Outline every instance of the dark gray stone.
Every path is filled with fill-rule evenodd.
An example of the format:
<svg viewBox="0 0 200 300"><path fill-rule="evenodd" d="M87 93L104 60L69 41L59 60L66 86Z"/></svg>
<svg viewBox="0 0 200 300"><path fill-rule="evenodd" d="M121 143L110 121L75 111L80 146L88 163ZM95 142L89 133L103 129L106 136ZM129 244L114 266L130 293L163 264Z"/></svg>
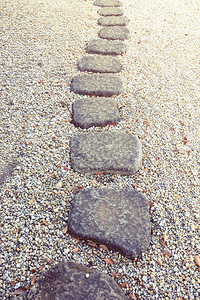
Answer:
<svg viewBox="0 0 200 300"><path fill-rule="evenodd" d="M123 92L123 88L122 83L120 78L115 76L98 74L91 74L93 75L88 75L78 76L74 77L71 84L71 90L75 93L77 93L83 95L91 95L98 96L109 97L113 95L118 95L122 93Z"/></svg>
<svg viewBox="0 0 200 300"><path fill-rule="evenodd" d="M111 277L98 271L79 264L74 262L60 262L43 273L35 284L35 285L21 295L17 297L17 299L26 300L123 300L127 299L121 288L118 285Z"/></svg>
<svg viewBox="0 0 200 300"><path fill-rule="evenodd" d="M14 160L10 162L6 161L2 162L0 165L0 186L5 181L6 177L11 175L17 165L17 162Z"/></svg>
<svg viewBox="0 0 200 300"><path fill-rule="evenodd" d="M130 33L128 29L125 27L119 26L115 26L113 27L105 27L100 30L99 35L100 38L111 40L124 40L129 38L130 37Z"/></svg>
<svg viewBox="0 0 200 300"><path fill-rule="evenodd" d="M128 19L126 17L116 16L109 16L105 17L102 17L97 20L98 24L102 26L126 26L128 23Z"/></svg>
<svg viewBox="0 0 200 300"><path fill-rule="evenodd" d="M111 123L116 123L120 121L120 117L118 108L117 107L117 101L110 98L86 98L84 99L80 99L74 102L72 106L73 114L73 121L74 125L85 129L90 127L92 126L96 126L100 127L105 126Z"/></svg>
<svg viewBox="0 0 200 300"><path fill-rule="evenodd" d="M141 166L142 160L142 149L140 140L134 135L121 132L91 132L84 134L79 134L72 137L71 142L71 163L74 170L78 172L94 174L98 172L127 175L138 171Z"/></svg>
<svg viewBox="0 0 200 300"><path fill-rule="evenodd" d="M104 7L98 10L98 14L104 16L121 16L123 15L123 11L120 8L116 7Z"/></svg>
<svg viewBox="0 0 200 300"><path fill-rule="evenodd" d="M98 40L94 40L90 41L86 49L86 52L89 53L93 54L112 55L120 55L124 54L126 50L126 46L125 45L122 41L114 40L109 40L111 41L100 39L96 39Z"/></svg>
<svg viewBox="0 0 200 300"><path fill-rule="evenodd" d="M74 236L82 239L91 240L98 244L106 245L109 248L120 252L129 258L134 258L138 256L143 252L146 251L150 243L151 233L149 210L149 205L147 199L140 193L133 189L123 189L91 188L87 190L82 190L75 195L71 210L69 215L68 228L70 233Z"/></svg>
<svg viewBox="0 0 200 300"><path fill-rule="evenodd" d="M94 5L102 7L118 7L122 6L122 3L118 0L96 0L94 3Z"/></svg>
<svg viewBox="0 0 200 300"><path fill-rule="evenodd" d="M110 56L94 55L89 55L91 56L86 56L81 59L78 63L78 67L80 71L96 72L103 73L115 73L120 72L122 67L120 62L115 58Z"/></svg>

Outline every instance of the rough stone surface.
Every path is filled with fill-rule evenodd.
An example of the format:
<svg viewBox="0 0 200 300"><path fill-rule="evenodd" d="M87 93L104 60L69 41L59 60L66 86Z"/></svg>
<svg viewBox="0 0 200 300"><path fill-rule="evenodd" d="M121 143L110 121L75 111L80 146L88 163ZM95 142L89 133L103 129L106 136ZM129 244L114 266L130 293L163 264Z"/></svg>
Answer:
<svg viewBox="0 0 200 300"><path fill-rule="evenodd" d="M98 271L79 264L74 262L60 262L41 275L38 281L36 281L35 285L18 297L17 299L26 300L123 300L127 299L122 290L118 285L112 278L105 274Z"/></svg>
<svg viewBox="0 0 200 300"><path fill-rule="evenodd" d="M122 3L118 0L96 0L94 3L94 5L102 7L118 7L122 6Z"/></svg>
<svg viewBox="0 0 200 300"><path fill-rule="evenodd" d="M121 16L123 15L123 11L120 8L116 7L104 7L98 10L98 14L104 16Z"/></svg>
<svg viewBox="0 0 200 300"><path fill-rule="evenodd" d="M122 93L123 92L123 88L122 83L120 78L115 76L107 75L95 74L91 74L93 75L89 75L77 76L73 78L71 86L71 90L75 93L81 94L84 95L91 95L109 97L113 95L118 95Z"/></svg>
<svg viewBox="0 0 200 300"><path fill-rule="evenodd" d="M110 56L94 55L89 55L91 56L86 56L81 59L78 63L78 67L80 71L96 72L103 73L116 73L121 71L122 67L120 62L115 58Z"/></svg>
<svg viewBox="0 0 200 300"><path fill-rule="evenodd" d="M150 242L151 230L149 212L149 205L147 199L139 192L133 189L122 189L93 188L86 190L81 190L74 198L69 217L68 227L71 234L82 239L91 240L99 244L103 244L110 248L118 251L130 258L134 258L138 256L148 248Z"/></svg>
<svg viewBox="0 0 200 300"><path fill-rule="evenodd" d="M126 175L131 174L137 171L141 167L142 159L142 149L140 140L134 135L121 132L91 132L84 134L79 134L72 137L71 142L71 163L74 170L81 173L95 173L99 172L108 173L117 173Z"/></svg>
<svg viewBox="0 0 200 300"><path fill-rule="evenodd" d="M130 33L128 29L124 27L120 26L116 26L112 27L106 27L101 29L99 33L99 37L104 39L113 40L118 40L116 39L123 40L128 39L130 37Z"/></svg>
<svg viewBox="0 0 200 300"><path fill-rule="evenodd" d="M72 106L73 114L73 121L74 125L85 129L90 127L92 126L96 126L100 127L105 126L111 123L116 123L120 121L120 117L118 108L117 107L117 101L110 98L94 98L90 99L86 98L84 99L80 99L74 102Z"/></svg>
<svg viewBox="0 0 200 300"><path fill-rule="evenodd" d="M125 44L121 41L113 40L114 41L110 40L111 41L100 39L96 39L98 40L94 40L90 41L86 49L86 52L89 53L93 54L112 55L121 55L125 53L126 49L126 48Z"/></svg>
<svg viewBox="0 0 200 300"><path fill-rule="evenodd" d="M128 19L126 17L118 16L108 16L106 17L102 17L97 20L98 24L102 26L126 26L128 23Z"/></svg>
<svg viewBox="0 0 200 300"><path fill-rule="evenodd" d="M0 164L0 185L3 184L4 181L6 177L11 175L17 165L17 160L15 159L17 158L13 159L14 160L10 162L5 160L5 161L2 162L1 160Z"/></svg>

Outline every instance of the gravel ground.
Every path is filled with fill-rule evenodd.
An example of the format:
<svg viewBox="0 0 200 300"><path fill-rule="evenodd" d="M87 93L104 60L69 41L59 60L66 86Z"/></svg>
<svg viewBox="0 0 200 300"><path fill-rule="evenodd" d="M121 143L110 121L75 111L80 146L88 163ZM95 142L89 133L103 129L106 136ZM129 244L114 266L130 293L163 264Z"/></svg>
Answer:
<svg viewBox="0 0 200 300"><path fill-rule="evenodd" d="M194 261L195 256L200 256L200 199L199 191L200 91L200 62L199 47L200 43L199 4L197 0L162 0L123 1L123 11L130 20L129 27L132 36L126 43L128 53L119 58L123 65L123 70L120 74L124 85L125 93L117 98L122 119L118 125L84 130L75 128L71 122L71 104L81 96L70 93L70 83L72 78L80 73L77 68L77 60L83 57L87 42L96 37L100 28L97 24L97 10L92 1L53 0L27 0L7 1L3 0L2 10L1 33L3 42L1 72L3 76L0 124L0 172L5 174L12 165L13 171L0 186L1 231L0 236L0 299L7 299L20 287L26 287L34 283L38 276L51 265L63 259L70 260L95 268L111 275L118 283L122 284L123 291L134 299L200 299L200 267ZM151 203L152 233L152 241L148 251L138 259L133 261L115 252L95 248L73 238L66 231L67 221L73 195L78 189L91 186L124 187L134 187L145 194ZM81 175L72 171L69 159L69 142L72 135L80 132L100 130L129 132L138 135L143 145L143 166L137 174L130 176L108 175Z"/></svg>

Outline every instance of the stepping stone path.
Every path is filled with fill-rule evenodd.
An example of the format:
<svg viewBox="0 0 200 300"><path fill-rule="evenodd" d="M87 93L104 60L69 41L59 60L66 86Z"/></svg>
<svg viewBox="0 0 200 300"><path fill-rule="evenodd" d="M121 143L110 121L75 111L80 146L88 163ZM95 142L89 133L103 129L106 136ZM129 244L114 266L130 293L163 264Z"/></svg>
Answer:
<svg viewBox="0 0 200 300"><path fill-rule="evenodd" d="M96 40L91 40L86 49L86 52L92 54L112 55L120 55L124 54L126 50L126 46L125 45L122 41L114 40L107 40L100 39Z"/></svg>
<svg viewBox="0 0 200 300"><path fill-rule="evenodd" d="M120 72L122 67L120 63L117 59L110 56L102 57L104 56L98 55L93 55L91 56L86 56L81 59L78 63L78 67L80 71L96 72L105 73L115 73Z"/></svg>
<svg viewBox="0 0 200 300"><path fill-rule="evenodd" d="M120 8L116 7L104 7L98 10L98 14L104 16L121 16L123 15L123 11Z"/></svg>
<svg viewBox="0 0 200 300"><path fill-rule="evenodd" d="M91 74L93 75L89 75L77 76L73 78L71 86L71 90L75 93L77 93L83 95L93 95L98 96L109 97L113 95L118 95L122 93L123 92L123 88L122 83L120 78L114 76L108 75L101 75Z"/></svg>
<svg viewBox="0 0 200 300"><path fill-rule="evenodd" d="M96 0L94 3L94 5L104 7L118 7L122 6L122 3L118 0Z"/></svg>
<svg viewBox="0 0 200 300"><path fill-rule="evenodd" d="M147 249L150 243L151 231L149 212L149 204L146 198L140 193L133 189L110 189L104 188L100 189L92 188L87 190L81 190L79 193L75 195L69 217L69 232L74 236L83 239L92 240L98 244L102 244L112 249L119 251L124 255L132 259L138 256Z"/></svg>
<svg viewBox="0 0 200 300"><path fill-rule="evenodd" d="M122 290L116 282L109 276L96 270L84 266L74 262L60 262L50 268L40 276L39 280L32 287L17 298L21 300L66 300L85 300L90 299L99 300L103 299L110 300L123 300L127 299L125 295Z"/></svg>
<svg viewBox="0 0 200 300"><path fill-rule="evenodd" d="M73 122L75 126L80 127L86 129L92 126L102 127L107 125L111 123L116 123L120 121L120 117L118 108L117 107L117 103L115 100L108 98L94 98L90 99L86 98L84 99L80 99L74 102L72 106L73 118Z"/></svg>
<svg viewBox="0 0 200 300"><path fill-rule="evenodd" d="M99 37L104 39L113 40L124 40L129 38L130 37L130 33L128 29L121 26L115 26L113 27L106 27L101 29L99 33Z"/></svg>
<svg viewBox="0 0 200 300"><path fill-rule="evenodd" d="M125 175L132 174L137 171L141 167L142 159L142 154L141 143L138 137L126 133L120 132L90 132L92 133L80 134L76 135L71 138L71 163L74 170L78 172L94 174L99 172L115 174L121 174Z"/></svg>
<svg viewBox="0 0 200 300"><path fill-rule="evenodd" d="M120 252L132 260L148 249L151 237L151 230L148 201L141 193L131 188L122 189L100 188L81 189L74 197L71 210L69 215L68 226L69 231L73 236L92 241L96 243L105 245L109 248ZM89 132L76 135L71 137L71 164L74 171L92 174L104 173L128 175L138 171L142 164L142 148L141 143L137 136L121 132L108 132ZM51 268L41 276L38 282L18 298L28 300L63 299L78 300L93 299L120 300L127 299L118 285L111 277L73 262L61 262ZM79 70L95 73L111 73L120 72L121 66L117 59L107 55L122 55L125 51L125 45L120 41L128 38L130 34L126 27L127 19L122 17L123 13L119 6L123 6L119 0L95 0L94 5L103 7L97 12L104 17L98 19L98 25L107 26L101 29L99 35L101 39L91 41L86 49L87 53L97 54L83 57L78 63ZM117 100L106 98L93 97L80 99L74 102L72 108L74 125L86 129L92 126L105 126L111 123L116 123L120 121L120 116L117 107ZM71 83L71 91L78 94L106 97L122 94L123 90L121 78L108 74L89 74L74 77Z"/></svg>
<svg viewBox="0 0 200 300"><path fill-rule="evenodd" d="M102 17L97 20L98 24L102 26L126 26L128 23L128 19L124 17L118 16L109 16L105 17Z"/></svg>

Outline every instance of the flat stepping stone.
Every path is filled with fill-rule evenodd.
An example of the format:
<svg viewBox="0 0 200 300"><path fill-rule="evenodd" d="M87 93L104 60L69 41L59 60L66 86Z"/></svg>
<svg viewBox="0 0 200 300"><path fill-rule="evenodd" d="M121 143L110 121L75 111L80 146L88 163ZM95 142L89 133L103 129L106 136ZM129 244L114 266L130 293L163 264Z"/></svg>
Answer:
<svg viewBox="0 0 200 300"><path fill-rule="evenodd" d="M121 132L90 132L90 133L74 135L71 139L71 163L73 170L82 173L87 173L94 174L100 172L106 173L127 175L132 174L138 171L141 166L142 160L142 150L141 143L137 136Z"/></svg>
<svg viewBox="0 0 200 300"><path fill-rule="evenodd" d="M98 24L98 25L103 26L126 26L128 23L128 19L126 17L118 16L108 16L106 17L102 17L97 20Z"/></svg>
<svg viewBox="0 0 200 300"><path fill-rule="evenodd" d="M118 0L96 0L93 4L97 6L104 7L118 7L122 6L122 3Z"/></svg>
<svg viewBox="0 0 200 300"><path fill-rule="evenodd" d="M121 64L116 58L109 56L95 55L91 55L93 56L86 56L81 59L78 63L78 67L80 71L96 72L105 73L115 73L120 72L122 68Z"/></svg>
<svg viewBox="0 0 200 300"><path fill-rule="evenodd" d="M99 37L103 39L114 40L124 40L129 38L130 37L130 33L128 29L125 27L119 26L116 26L112 27L105 27L101 29L99 33Z"/></svg>
<svg viewBox="0 0 200 300"><path fill-rule="evenodd" d="M123 15L123 11L120 8L116 7L103 7L97 11L99 15L106 16L121 16Z"/></svg>
<svg viewBox="0 0 200 300"><path fill-rule="evenodd" d="M150 243L151 235L151 229L149 211L149 204L146 198L142 194L135 190L130 188L120 189L94 188L89 188L91 189L79 191L74 197L71 210L69 215L68 226L69 232L74 236L82 239L91 240L98 244L102 244L121 253L131 259L141 255L141 253L146 251Z"/></svg>
<svg viewBox="0 0 200 300"><path fill-rule="evenodd" d="M17 299L24 300L54 300L84 300L89 299L123 300L127 299L121 288L114 279L106 274L100 272L95 269L91 269L87 267L74 262L64 262L62 261L48 269L46 272L44 272L32 287L17 297Z"/></svg>
<svg viewBox="0 0 200 300"><path fill-rule="evenodd" d="M94 40L90 41L86 49L86 52L92 54L112 55L121 55L125 53L126 49L126 48L125 44L121 41L113 40L114 41L109 40L111 41L100 39L96 39L98 40Z"/></svg>
<svg viewBox="0 0 200 300"><path fill-rule="evenodd" d="M84 129L94 126L100 127L105 126L111 123L116 123L120 121L120 117L118 108L117 107L117 101L109 98L94 98L90 99L86 98L84 99L80 99L74 102L72 106L73 116L73 122L75 126L80 127Z"/></svg>
<svg viewBox="0 0 200 300"><path fill-rule="evenodd" d="M123 89L121 79L115 76L98 74L91 74L93 75L88 75L78 76L74 77L71 84L71 90L75 93L77 93L83 95L91 95L98 96L109 97L113 95L118 95L122 93Z"/></svg>

